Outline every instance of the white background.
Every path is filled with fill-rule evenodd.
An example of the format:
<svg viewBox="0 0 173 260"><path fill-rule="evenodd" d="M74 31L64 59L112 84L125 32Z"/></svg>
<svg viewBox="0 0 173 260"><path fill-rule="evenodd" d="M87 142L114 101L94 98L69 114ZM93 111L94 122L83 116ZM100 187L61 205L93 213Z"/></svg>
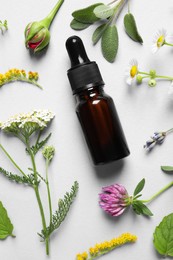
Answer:
<svg viewBox="0 0 173 260"><path fill-rule="evenodd" d="M143 145L152 133L157 130L166 130L173 127L173 102L167 95L170 82L159 82L156 88L148 88L147 83L138 86L128 87L125 82L124 72L130 59L137 58L139 62L141 70L147 71L155 68L159 74L168 75L173 75L173 49L164 46L155 56L151 52L152 37L159 28L166 28L168 32L173 34L172 22L173 18L173 2L156 0L131 1L131 12L135 15L139 30L144 40L143 46L134 42L127 37L123 27L123 17L127 10L127 5L124 9L117 22L120 44L118 55L114 64L110 64L102 57L99 43L93 48L91 38L95 25L81 32L75 32L70 28L71 14L74 10L82 8L93 3L92 0L84 1L66 0L51 27L51 42L46 52L36 57L30 54L24 45L24 28L31 21L40 20L46 16L56 2L44 0L40 1L1 0L0 19L8 19L9 31L0 36L0 72L3 73L11 68L25 69L39 72L40 78L39 83L45 87L43 91L31 85L18 82L4 86L0 90L0 120L5 120L11 115L22 112L28 112L35 108L47 108L52 110L57 114L49 129L53 134L49 143L56 147L56 155L50 167L50 182L54 209L56 209L58 198L68 191L75 180L79 181L80 187L78 195L65 221L51 239L50 252L50 259L70 260L75 259L75 255L86 250L97 242L108 240L125 232L130 232L139 236L136 244L122 247L105 256L104 260L115 259L127 260L161 259L155 251L152 243L154 230L164 216L173 211L172 200L172 188L149 205L154 215L151 219L137 216L129 209L120 218L113 218L105 214L98 206L98 194L103 186L118 183L123 184L131 195L135 186L142 178L146 178L146 185L142 195L145 200L172 180L172 176L161 172L160 165L173 165L173 139L171 133L161 147L157 146L149 155L144 152ZM75 104L67 77L66 72L70 65L65 48L65 42L68 37L75 34L83 38L90 60L96 60L99 66L106 84L105 91L114 99L131 152L128 158L109 165L95 168L90 161L89 155L75 111ZM0 198L7 210L14 226L15 239L9 237L4 241L0 241L0 258L4 260L30 260L47 259L44 244L39 242L37 234L41 229L41 221L34 193L31 188L11 183L0 175ZM21 143L15 138L7 136L1 133L0 140L24 171L30 166L30 162ZM2 152L0 152L0 165L8 170L15 171ZM44 161L41 155L37 155L38 168L44 173ZM44 203L48 203L43 184L41 190Z"/></svg>

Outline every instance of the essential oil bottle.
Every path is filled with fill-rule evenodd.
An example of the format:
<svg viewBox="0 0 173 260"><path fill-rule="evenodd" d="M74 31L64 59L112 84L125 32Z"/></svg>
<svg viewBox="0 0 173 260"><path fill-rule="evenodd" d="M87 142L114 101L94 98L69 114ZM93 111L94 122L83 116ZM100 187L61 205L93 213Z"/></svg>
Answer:
<svg viewBox="0 0 173 260"><path fill-rule="evenodd" d="M96 165L108 163L125 157L130 154L117 112L112 98L105 93L103 87L104 87L104 83L98 67L96 63L90 61L86 53L82 40L76 36L69 37L66 42L66 46L71 63L71 67L67 72L71 87L76 100L76 112L82 128L87 143L94 163Z"/></svg>

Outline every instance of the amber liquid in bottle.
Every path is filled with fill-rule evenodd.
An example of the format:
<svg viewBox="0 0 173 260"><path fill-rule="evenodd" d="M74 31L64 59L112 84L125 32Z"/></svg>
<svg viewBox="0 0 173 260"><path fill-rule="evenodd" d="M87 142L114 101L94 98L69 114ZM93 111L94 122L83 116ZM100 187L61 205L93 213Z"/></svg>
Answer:
<svg viewBox="0 0 173 260"><path fill-rule="evenodd" d="M67 40L66 45L71 62L71 69L68 70L68 75L74 95L76 99L76 112L79 120L94 163L96 165L108 163L125 157L130 154L117 112L112 98L105 93L103 89L104 84L100 72L96 63L89 60L86 53L82 42L80 38L76 36L72 36Z"/></svg>
<svg viewBox="0 0 173 260"><path fill-rule="evenodd" d="M106 94L101 86L99 87L92 87L81 92L76 95L77 104L76 108L76 112L82 127L86 141L88 145L94 164L102 164L117 160L129 155L129 151L117 113L112 98Z"/></svg>

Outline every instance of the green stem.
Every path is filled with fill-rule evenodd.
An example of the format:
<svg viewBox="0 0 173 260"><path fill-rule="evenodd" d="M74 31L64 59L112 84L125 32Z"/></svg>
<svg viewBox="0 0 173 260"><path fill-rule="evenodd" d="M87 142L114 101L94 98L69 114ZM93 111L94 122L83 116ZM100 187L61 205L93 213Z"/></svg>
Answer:
<svg viewBox="0 0 173 260"><path fill-rule="evenodd" d="M38 179L36 165L35 161L35 157L30 147L29 140L30 139L26 139L26 145L30 155L33 168L35 182L35 186L34 184L33 186L37 200L39 208L42 221L42 226L44 231L46 232L46 223L44 211L41 199L39 192L38 185ZM46 238L45 243L46 241L46 254L49 255L49 238L50 237Z"/></svg>
<svg viewBox="0 0 173 260"><path fill-rule="evenodd" d="M164 44L168 46L169 46L173 47L173 44L172 44L165 42Z"/></svg>
<svg viewBox="0 0 173 260"><path fill-rule="evenodd" d="M167 76L156 75L155 78L159 78L164 79L173 80L173 77Z"/></svg>
<svg viewBox="0 0 173 260"><path fill-rule="evenodd" d="M128 0L121 0L119 4L115 6L114 11L113 20L111 21L115 23L119 16L124 6Z"/></svg>
<svg viewBox="0 0 173 260"><path fill-rule="evenodd" d="M12 163L19 171L19 172L27 178L29 178L27 176L23 171L17 164L13 159L2 145L1 143L0 146L0 147L2 150Z"/></svg>
<svg viewBox="0 0 173 260"><path fill-rule="evenodd" d="M166 134L167 134L171 133L173 130L173 128L172 128L168 130L167 129Z"/></svg>
<svg viewBox="0 0 173 260"><path fill-rule="evenodd" d="M130 0L128 0L128 13L130 13Z"/></svg>
<svg viewBox="0 0 173 260"><path fill-rule="evenodd" d="M46 184L47 188L48 200L49 207L50 217L50 225L52 221L52 209L51 196L49 184L48 175L48 169L50 161L47 159L46 160Z"/></svg>
<svg viewBox="0 0 173 260"><path fill-rule="evenodd" d="M150 74L148 73L139 71L138 74L150 76Z"/></svg>
<svg viewBox="0 0 173 260"><path fill-rule="evenodd" d="M42 20L42 21L47 28L49 29L50 26L55 16L60 8L64 1L65 0L59 0L57 4L56 4L52 10L45 19Z"/></svg>
<svg viewBox="0 0 173 260"><path fill-rule="evenodd" d="M139 200L143 203L147 203L152 201L153 200L162 193L168 189L172 186L173 186L173 182L171 182L163 188L158 192L151 197L150 199L146 200Z"/></svg>

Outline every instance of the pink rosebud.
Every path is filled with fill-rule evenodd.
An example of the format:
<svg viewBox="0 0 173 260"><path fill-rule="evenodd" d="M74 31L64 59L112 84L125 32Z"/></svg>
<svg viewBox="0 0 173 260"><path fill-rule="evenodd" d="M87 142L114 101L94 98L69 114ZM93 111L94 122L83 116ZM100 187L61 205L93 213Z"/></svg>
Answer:
<svg viewBox="0 0 173 260"><path fill-rule="evenodd" d="M100 206L104 211L112 216L118 216L122 214L125 210L128 205L128 200L129 196L126 189L121 185L119 184L115 184L113 185L112 185L105 187L102 188L102 193L99 194L99 200L100 198L99 204Z"/></svg>

